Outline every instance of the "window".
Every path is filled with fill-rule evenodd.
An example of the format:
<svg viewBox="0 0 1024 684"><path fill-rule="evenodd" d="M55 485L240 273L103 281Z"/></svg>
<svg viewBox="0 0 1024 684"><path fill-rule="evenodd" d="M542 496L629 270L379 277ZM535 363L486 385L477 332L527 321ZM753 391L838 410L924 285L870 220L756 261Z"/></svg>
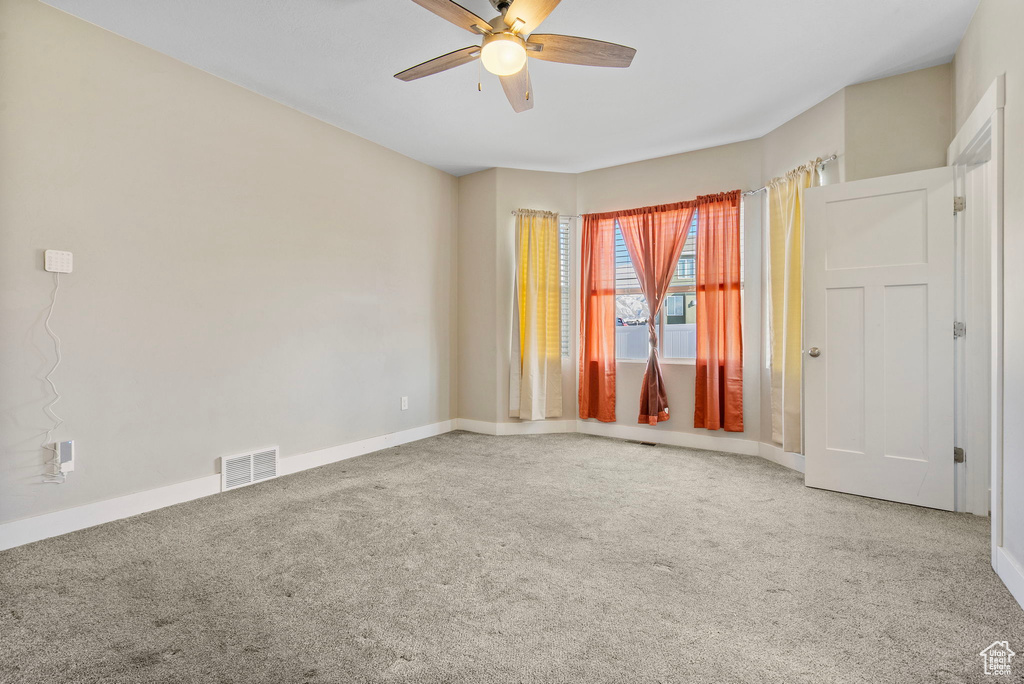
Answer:
<svg viewBox="0 0 1024 684"><path fill-rule="evenodd" d="M615 338L616 350L616 357L620 359L646 359L649 354L649 344L647 326L649 311L646 300L643 294L618 223L615 224L615 252L616 330Z"/></svg>
<svg viewBox="0 0 1024 684"><path fill-rule="evenodd" d="M688 236L682 251L662 309L659 325L660 358L665 359L691 359L696 357L696 241L698 217L695 211ZM649 339L647 323L650 314L620 229L616 222L615 262L616 292L616 358L628 360L646 360L649 355ZM743 217L741 208L741 251L743 247Z"/></svg>
<svg viewBox="0 0 1024 684"><path fill-rule="evenodd" d="M561 292L561 355L564 359L570 356L570 335L571 327L569 297L570 299L570 265L569 261L570 249L570 232L568 219L561 218L559 226L559 249Z"/></svg>

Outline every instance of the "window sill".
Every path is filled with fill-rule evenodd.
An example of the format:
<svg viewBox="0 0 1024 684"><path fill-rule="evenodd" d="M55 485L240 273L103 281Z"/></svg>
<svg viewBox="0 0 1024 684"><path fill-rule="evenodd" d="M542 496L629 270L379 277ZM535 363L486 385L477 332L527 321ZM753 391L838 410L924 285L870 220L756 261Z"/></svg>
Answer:
<svg viewBox="0 0 1024 684"><path fill-rule="evenodd" d="M673 365L696 366L696 360L692 358L660 358L659 361L661 365ZM616 364L642 364L646 366L647 362L647 359L616 359Z"/></svg>

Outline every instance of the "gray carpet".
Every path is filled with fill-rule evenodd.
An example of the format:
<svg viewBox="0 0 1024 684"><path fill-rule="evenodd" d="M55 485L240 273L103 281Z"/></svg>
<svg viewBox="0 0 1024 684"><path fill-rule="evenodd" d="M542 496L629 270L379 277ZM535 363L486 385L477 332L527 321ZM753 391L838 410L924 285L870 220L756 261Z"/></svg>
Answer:
<svg viewBox="0 0 1024 684"><path fill-rule="evenodd" d="M1024 673L1024 615L989 567L988 520L803 488L801 475L758 458L633 444L579 435L492 437L457 432L0 553L0 682L248 683L405 682L985 682L979 652L995 640L1007 640L1020 655L1013 676Z"/></svg>

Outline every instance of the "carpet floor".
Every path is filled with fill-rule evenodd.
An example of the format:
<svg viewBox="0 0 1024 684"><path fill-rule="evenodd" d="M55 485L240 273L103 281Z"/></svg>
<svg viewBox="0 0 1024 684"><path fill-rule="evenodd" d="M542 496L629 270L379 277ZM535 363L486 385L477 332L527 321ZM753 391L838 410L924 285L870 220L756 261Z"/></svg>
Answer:
<svg viewBox="0 0 1024 684"><path fill-rule="evenodd" d="M558 682L983 682L981 650L1000 639L1022 654L1008 682L1024 673L1024 613L990 569L988 520L804 488L801 475L756 457L633 444L576 434L500 437L455 432L0 553L0 682L109 683Z"/></svg>

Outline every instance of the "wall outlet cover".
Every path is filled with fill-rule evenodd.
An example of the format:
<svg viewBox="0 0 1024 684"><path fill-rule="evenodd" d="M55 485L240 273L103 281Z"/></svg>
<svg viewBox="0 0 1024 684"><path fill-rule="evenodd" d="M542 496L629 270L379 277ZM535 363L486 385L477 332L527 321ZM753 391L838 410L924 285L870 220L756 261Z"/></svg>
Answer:
<svg viewBox="0 0 1024 684"><path fill-rule="evenodd" d="M401 410L407 410L409 407L409 403L407 395L406 397L401 397Z"/></svg>

